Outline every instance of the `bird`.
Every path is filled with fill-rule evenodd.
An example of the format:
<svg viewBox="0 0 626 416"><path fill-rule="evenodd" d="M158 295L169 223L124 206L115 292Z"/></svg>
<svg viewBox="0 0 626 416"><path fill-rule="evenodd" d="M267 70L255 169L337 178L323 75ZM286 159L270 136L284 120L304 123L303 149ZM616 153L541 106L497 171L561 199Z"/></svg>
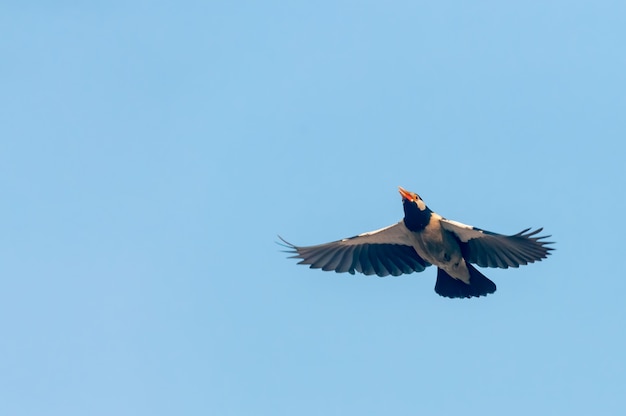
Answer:
<svg viewBox="0 0 626 416"><path fill-rule="evenodd" d="M449 298L468 298L485 296L496 292L496 285L473 266L508 269L540 261L546 258L554 248L548 245L555 243L544 240L550 235L537 236L544 228L533 229L527 228L513 235L504 235L488 231L445 218L430 209L419 195L399 187L405 217L397 223L383 228L336 241L312 246L295 246L279 236L287 253L293 254L290 258L300 259L299 264L308 265L312 268L343 273L385 276L395 276L420 272L432 265L437 266L437 276L434 291L441 296Z"/></svg>

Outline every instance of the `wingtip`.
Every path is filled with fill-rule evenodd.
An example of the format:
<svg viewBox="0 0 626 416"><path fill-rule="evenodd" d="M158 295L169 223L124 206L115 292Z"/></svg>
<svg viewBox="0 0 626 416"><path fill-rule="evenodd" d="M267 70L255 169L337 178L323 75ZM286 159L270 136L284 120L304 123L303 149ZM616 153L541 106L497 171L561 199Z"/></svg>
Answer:
<svg viewBox="0 0 626 416"><path fill-rule="evenodd" d="M281 242L277 241L274 242L277 244L286 247L291 248L295 248L296 246L291 243L290 243L281 236L279 235L276 236L281 240Z"/></svg>
<svg viewBox="0 0 626 416"><path fill-rule="evenodd" d="M527 228L513 236L523 237L534 240L542 244L542 245L555 244L555 241L543 241L547 238L553 237L550 235L545 235L533 237L542 231L543 231L543 226L532 231L529 231L533 228Z"/></svg>

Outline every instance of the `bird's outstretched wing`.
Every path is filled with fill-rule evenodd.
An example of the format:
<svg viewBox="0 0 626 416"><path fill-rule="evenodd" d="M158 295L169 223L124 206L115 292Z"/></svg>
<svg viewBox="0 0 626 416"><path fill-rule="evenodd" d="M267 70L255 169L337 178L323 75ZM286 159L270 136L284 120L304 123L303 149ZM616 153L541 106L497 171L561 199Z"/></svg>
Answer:
<svg viewBox="0 0 626 416"><path fill-rule="evenodd" d="M542 227L533 231L529 228L514 235L507 236L483 230L451 220L442 219L441 224L444 229L454 234L459 241L464 259L481 267L497 267L502 268L517 267L545 259L553 248L546 246L551 243L542 240L548 236L533 237L542 231Z"/></svg>
<svg viewBox="0 0 626 416"><path fill-rule="evenodd" d="M418 255L412 246L408 237L403 221L385 228L337 241L313 246L299 247L281 239L295 256L291 257L302 259L298 264L306 264L313 268L320 268L325 271L346 272L353 274L359 272L368 275L376 274L381 277L391 275L395 276L423 271L429 264Z"/></svg>

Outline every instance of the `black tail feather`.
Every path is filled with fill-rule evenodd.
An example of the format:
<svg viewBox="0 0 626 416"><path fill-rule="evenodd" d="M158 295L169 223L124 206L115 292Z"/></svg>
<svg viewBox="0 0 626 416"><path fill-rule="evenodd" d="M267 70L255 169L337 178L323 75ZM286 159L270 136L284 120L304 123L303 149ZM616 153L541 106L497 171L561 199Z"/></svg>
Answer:
<svg viewBox="0 0 626 416"><path fill-rule="evenodd" d="M439 295L450 298L467 298L483 296L496 292L496 285L467 262L467 266L470 273L470 284L467 284L462 281L452 277L442 269L438 268L437 278L435 290Z"/></svg>

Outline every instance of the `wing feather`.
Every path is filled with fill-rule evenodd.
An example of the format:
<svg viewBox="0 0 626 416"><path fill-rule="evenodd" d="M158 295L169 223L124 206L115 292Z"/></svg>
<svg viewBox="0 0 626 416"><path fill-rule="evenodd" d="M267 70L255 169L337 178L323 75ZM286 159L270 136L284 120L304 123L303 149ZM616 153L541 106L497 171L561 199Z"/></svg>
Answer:
<svg viewBox="0 0 626 416"><path fill-rule="evenodd" d="M369 253L369 245L363 245L361 248L359 261L361 266L361 272L366 275L370 275L375 273Z"/></svg>
<svg viewBox="0 0 626 416"><path fill-rule="evenodd" d="M483 267L497 267L502 268L517 267L545 259L553 248L547 245L554 243L545 241L549 236L536 236L543 228L532 231L528 228L516 234L507 236L491 232L450 220L442 219L441 224L444 229L454 234L459 242L465 260Z"/></svg>
<svg viewBox="0 0 626 416"><path fill-rule="evenodd" d="M353 274L357 272L367 275L375 274L381 276L406 274L423 271L429 264L419 256L413 247L405 226L402 221L389 227L333 242L314 246L296 246L282 239L291 254L295 254L291 258L300 258L299 264L306 264L313 268L320 268L325 271L346 272Z"/></svg>
<svg viewBox="0 0 626 416"><path fill-rule="evenodd" d="M354 246L350 247L347 247L341 250L342 256L340 261L335 268L335 271L339 273L349 272L352 264L352 254L354 250Z"/></svg>

